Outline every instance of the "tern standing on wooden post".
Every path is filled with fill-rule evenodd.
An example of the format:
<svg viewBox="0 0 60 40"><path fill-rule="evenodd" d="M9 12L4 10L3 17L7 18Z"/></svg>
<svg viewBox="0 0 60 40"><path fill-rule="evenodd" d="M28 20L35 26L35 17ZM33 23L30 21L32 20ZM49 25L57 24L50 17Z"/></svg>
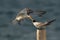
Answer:
<svg viewBox="0 0 60 40"><path fill-rule="evenodd" d="M38 38L35 39L40 40L46 40L46 27L45 26L49 25L56 20L54 19L47 21L43 23L41 22L37 22L36 20L32 20L33 25L37 28L37 32L36 35L37 33L36 37Z"/></svg>

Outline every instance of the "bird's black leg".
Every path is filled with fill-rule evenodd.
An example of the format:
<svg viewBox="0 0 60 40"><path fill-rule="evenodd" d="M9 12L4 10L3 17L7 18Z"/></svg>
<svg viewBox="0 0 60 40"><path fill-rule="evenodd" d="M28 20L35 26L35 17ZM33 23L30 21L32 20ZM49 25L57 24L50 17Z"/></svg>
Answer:
<svg viewBox="0 0 60 40"><path fill-rule="evenodd" d="M21 25L20 21L18 21L18 24Z"/></svg>
<svg viewBox="0 0 60 40"><path fill-rule="evenodd" d="M19 25L21 25L21 20L16 20Z"/></svg>

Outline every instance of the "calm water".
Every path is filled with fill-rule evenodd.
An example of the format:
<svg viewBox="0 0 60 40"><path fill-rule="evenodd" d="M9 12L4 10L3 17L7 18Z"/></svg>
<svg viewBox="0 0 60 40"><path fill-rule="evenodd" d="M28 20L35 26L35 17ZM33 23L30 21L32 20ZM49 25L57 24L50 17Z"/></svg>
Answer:
<svg viewBox="0 0 60 40"><path fill-rule="evenodd" d="M60 17L60 0L0 0L0 40L36 40L36 38L35 37L36 35L35 36L36 28L33 26L30 20L28 20L27 21L25 20L23 22L22 25L15 24L15 25L11 24L11 22L16 15L21 9L28 7L34 10L40 10L41 8L42 10L46 10L47 11L47 14L46 15L45 14L43 18L39 18L40 17L34 16L35 19L37 19L37 21L46 21L47 17L48 19L52 17L56 17L57 20L46 28L47 31L47 40L60 40L60 18L59 17ZM27 22L28 21L28 22Z"/></svg>

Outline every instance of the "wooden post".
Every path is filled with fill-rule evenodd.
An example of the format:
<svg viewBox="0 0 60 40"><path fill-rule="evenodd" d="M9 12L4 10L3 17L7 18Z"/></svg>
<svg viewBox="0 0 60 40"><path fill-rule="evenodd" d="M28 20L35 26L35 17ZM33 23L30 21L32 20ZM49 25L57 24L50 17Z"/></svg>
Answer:
<svg viewBox="0 0 60 40"><path fill-rule="evenodd" d="M38 28L37 31L36 35L37 34L36 36L37 38L35 39L40 40L41 40L41 35L40 37L41 33L40 35L41 32Z"/></svg>
<svg viewBox="0 0 60 40"><path fill-rule="evenodd" d="M40 40L46 40L46 29L41 30L37 29L37 34L36 32L37 35L36 36L37 38L35 39Z"/></svg>
<svg viewBox="0 0 60 40"><path fill-rule="evenodd" d="M41 38L42 40L46 40L46 29L42 30L41 31Z"/></svg>

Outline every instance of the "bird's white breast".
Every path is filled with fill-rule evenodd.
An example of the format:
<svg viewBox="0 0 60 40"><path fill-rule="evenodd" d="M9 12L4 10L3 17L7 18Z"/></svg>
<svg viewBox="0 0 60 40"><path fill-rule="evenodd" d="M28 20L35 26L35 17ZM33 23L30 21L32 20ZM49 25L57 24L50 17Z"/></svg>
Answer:
<svg viewBox="0 0 60 40"><path fill-rule="evenodd" d="M37 22L33 22L33 23L35 27L39 27L39 24L41 23Z"/></svg>
<svg viewBox="0 0 60 40"><path fill-rule="evenodd" d="M35 25L41 24L38 22L33 22L34 26Z"/></svg>
<svg viewBox="0 0 60 40"><path fill-rule="evenodd" d="M43 23L39 22L33 22L34 26L38 28L40 28L41 27Z"/></svg>
<svg viewBox="0 0 60 40"><path fill-rule="evenodd" d="M16 17L16 20L20 20L24 17L18 16L20 17Z"/></svg>

